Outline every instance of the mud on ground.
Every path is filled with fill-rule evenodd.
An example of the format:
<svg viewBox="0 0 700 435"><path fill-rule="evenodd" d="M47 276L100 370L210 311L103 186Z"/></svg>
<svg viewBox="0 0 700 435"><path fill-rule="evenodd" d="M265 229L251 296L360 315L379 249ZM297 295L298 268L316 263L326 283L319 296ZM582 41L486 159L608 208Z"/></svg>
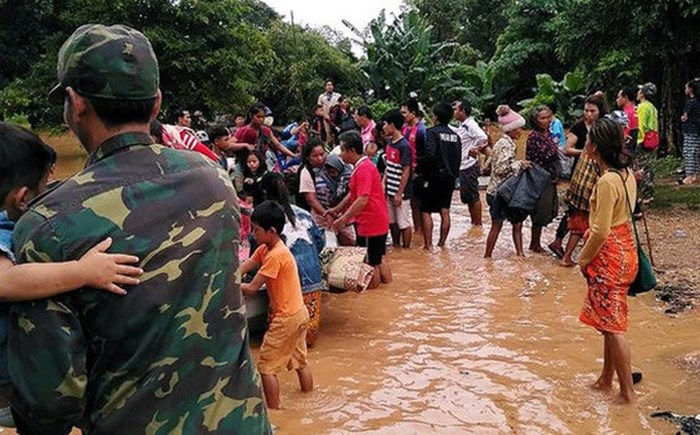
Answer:
<svg viewBox="0 0 700 435"><path fill-rule="evenodd" d="M675 208L662 211L653 210L647 213L647 221L650 234L654 264L659 285L656 290L656 296L667 305L666 312L670 314L676 314L697 307L700 301L700 213L681 208ZM642 223L638 222L638 229L644 245L647 244Z"/></svg>

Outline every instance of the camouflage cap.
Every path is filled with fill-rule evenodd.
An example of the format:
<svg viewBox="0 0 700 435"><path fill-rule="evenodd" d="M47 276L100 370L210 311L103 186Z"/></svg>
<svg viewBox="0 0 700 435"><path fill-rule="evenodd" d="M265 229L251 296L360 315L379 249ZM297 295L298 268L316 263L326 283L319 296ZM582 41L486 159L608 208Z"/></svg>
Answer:
<svg viewBox="0 0 700 435"><path fill-rule="evenodd" d="M159 87L159 72L157 59L149 41L141 32L122 25L107 26L96 24L80 26L63 44L58 55L57 73L58 83L49 93L49 102L56 104L63 104L66 87L70 87L82 95L101 98L127 100L141 100L156 97Z"/></svg>

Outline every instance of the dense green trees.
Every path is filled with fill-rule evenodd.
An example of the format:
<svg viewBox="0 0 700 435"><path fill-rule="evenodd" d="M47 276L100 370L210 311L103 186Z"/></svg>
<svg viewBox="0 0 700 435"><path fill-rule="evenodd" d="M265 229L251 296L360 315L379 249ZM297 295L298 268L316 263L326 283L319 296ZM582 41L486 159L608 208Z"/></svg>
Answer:
<svg viewBox="0 0 700 435"><path fill-rule="evenodd" d="M324 76L334 78L342 89L359 94L359 70L349 51L347 42L337 41L344 49L331 45L318 32L284 23L274 11L258 0L108 0L28 0L20 2L0 0L0 88L0 114L9 117L23 114L35 126L60 124L60 108L47 106L46 93L55 80L56 55L61 44L80 24L99 22L107 24L122 23L141 30L150 38L159 59L165 112L181 107L220 113L244 110L255 100L265 101L281 120L300 115L300 111L310 111L322 88Z"/></svg>
<svg viewBox="0 0 700 435"><path fill-rule="evenodd" d="M384 23L382 15L369 28L374 29L378 23L385 25L379 37L371 35L362 42L368 57L363 69L371 74L371 89L394 88L398 77L393 73L373 74L375 70L410 71L420 59L435 62L438 67L420 66L433 75L422 79L422 86L416 88L414 80L410 90L418 90L424 101L466 96L486 114L490 114L497 103L506 102L512 105L524 100L528 103L556 99L567 105L572 96L603 90L612 106L618 89L651 81L659 87L660 92L654 101L660 110L662 135L670 149L679 143L679 116L683 101L683 83L700 75L700 3L696 0L657 0L645 2L634 0L510 0L496 3L471 0L407 0L407 10L420 15L423 32L430 32L430 44L409 44L409 57L395 55L402 43L384 44L389 35L400 34L408 41L418 37L405 31L405 18L401 17L392 23ZM578 111L560 107L568 122ZM446 46L439 56L434 56L429 47ZM569 90L565 83L573 84L571 77L577 77L576 90ZM376 50L385 50L387 54L377 55Z"/></svg>
<svg viewBox="0 0 700 435"><path fill-rule="evenodd" d="M660 110L662 136L670 148L679 144L680 116L683 100L683 87L685 82L700 75L700 2L693 0L657 0L645 2L626 0L611 2L604 0L569 0L555 23L557 53L564 63L578 67L586 76L586 81L591 88L601 89L614 93L621 87L651 81L659 87L659 93L654 102Z"/></svg>
<svg viewBox="0 0 700 435"><path fill-rule="evenodd" d="M490 115L497 104L556 100L568 107L572 97L603 89L612 104L618 88L653 81L661 90L655 102L661 111L662 136L672 145L679 142L679 118L684 81L700 75L700 8L699 0L617 0L505 0L497 3L478 0L406 0L400 16L381 14L364 30L347 23L365 54L358 60L352 54L350 41L333 28L309 29L284 23L276 13L259 0L30 0L20 1L0 0L0 116L26 114L34 125L54 125L60 122L60 111L45 104L45 94L54 79L56 54L63 40L80 24L91 22L124 23L143 30L151 39L160 61L166 110L181 106L219 113L242 109L255 100L265 101L282 121L301 116L312 107L326 77L335 79L337 89L353 98L380 106L395 105L416 90L424 103L467 97L483 114ZM576 110L561 106L564 115L575 116Z"/></svg>

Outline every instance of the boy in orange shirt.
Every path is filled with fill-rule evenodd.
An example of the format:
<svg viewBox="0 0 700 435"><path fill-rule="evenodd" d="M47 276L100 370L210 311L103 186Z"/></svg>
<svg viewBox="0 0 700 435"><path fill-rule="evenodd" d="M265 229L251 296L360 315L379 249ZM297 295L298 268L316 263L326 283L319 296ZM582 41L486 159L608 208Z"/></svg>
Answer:
<svg viewBox="0 0 700 435"><path fill-rule="evenodd" d="M302 392L313 391L313 379L306 361L306 334L309 316L303 301L302 292L295 259L280 237L286 220L284 212L280 205L272 201L265 201L254 209L251 218L253 234L259 246L250 259L241 266L241 277L258 266L260 268L251 282L242 284L241 289L244 295L252 295L266 284L272 311L272 321L264 337L259 356L258 369L261 374L267 405L270 409L280 409L279 384L276 373L284 368L296 370Z"/></svg>

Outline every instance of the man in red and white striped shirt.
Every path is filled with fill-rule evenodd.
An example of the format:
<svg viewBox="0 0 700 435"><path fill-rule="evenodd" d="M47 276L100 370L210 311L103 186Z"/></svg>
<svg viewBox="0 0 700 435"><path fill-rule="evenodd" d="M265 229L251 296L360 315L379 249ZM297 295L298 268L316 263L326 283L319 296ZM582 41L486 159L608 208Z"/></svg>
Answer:
<svg viewBox="0 0 700 435"><path fill-rule="evenodd" d="M193 150L200 144L206 147L206 145L202 144L197 137L195 131L191 127L191 116L189 111L185 110L176 111L176 126L181 140L187 149Z"/></svg>

